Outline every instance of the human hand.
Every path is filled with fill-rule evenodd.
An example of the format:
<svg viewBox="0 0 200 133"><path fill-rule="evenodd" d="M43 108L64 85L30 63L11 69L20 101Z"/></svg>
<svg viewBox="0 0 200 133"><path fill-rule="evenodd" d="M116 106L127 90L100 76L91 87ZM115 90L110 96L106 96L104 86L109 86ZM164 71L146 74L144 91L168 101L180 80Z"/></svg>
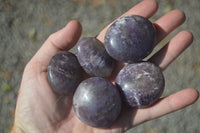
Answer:
<svg viewBox="0 0 200 133"><path fill-rule="evenodd" d="M169 96L162 98L156 103L149 107L135 110L124 108L116 122L111 127L105 128L93 128L81 122L76 116L72 108L72 96L60 96L53 92L47 80L47 67L52 56L61 50L68 50L74 46L78 40L81 34L81 26L79 22L75 21L71 21L61 30L49 36L42 46L26 66L24 72L18 96L17 104L16 108L14 126L12 132L21 133L52 133L56 132L61 133L78 133L82 132L91 133L120 133L134 126L149 120L157 118L190 105L196 101L198 97L198 92L192 88L185 89ZM149 61L153 62L159 66L163 70L182 52L192 43L193 37L189 31L181 31L167 43L165 47L155 54ZM184 13L178 10L175 10L168 13L153 23L157 31L155 45L159 42L172 31L184 22L185 18ZM158 7L157 3L153 0L145 0L138 4L123 15L134 14L149 18L155 13ZM103 42L106 31L109 26L108 26L96 37ZM111 80L114 80L115 75L123 65L123 64L118 63L115 69Z"/></svg>

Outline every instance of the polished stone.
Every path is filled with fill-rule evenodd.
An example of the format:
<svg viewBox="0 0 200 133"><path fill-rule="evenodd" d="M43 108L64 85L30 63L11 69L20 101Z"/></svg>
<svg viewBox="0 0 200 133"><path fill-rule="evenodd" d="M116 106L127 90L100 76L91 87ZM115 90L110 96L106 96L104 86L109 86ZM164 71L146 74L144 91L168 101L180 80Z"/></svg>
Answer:
<svg viewBox="0 0 200 133"><path fill-rule="evenodd" d="M80 40L77 45L77 56L81 66L82 66L86 73L87 73L91 76L105 77L109 77L111 75L113 68L114 64L114 60L109 56L103 44L97 39L93 37L85 37Z"/></svg>
<svg viewBox="0 0 200 133"><path fill-rule="evenodd" d="M155 35L155 31L152 23L147 19L143 17L135 15L128 15L119 19L110 26L106 34L105 39L105 47L109 55L115 59L121 62L126 62L131 63L135 62L140 61L150 54L152 52L153 48L153 44Z"/></svg>
<svg viewBox="0 0 200 133"><path fill-rule="evenodd" d="M121 97L119 92L116 86L114 85L109 81L103 78L99 77L92 77L83 81L82 81L75 92L73 99L73 106L76 114L81 121L91 126L96 127L107 127L111 125L118 117L121 111Z"/></svg>
<svg viewBox="0 0 200 133"><path fill-rule="evenodd" d="M152 63L148 62L140 62L142 63L138 63L130 64L124 67L119 73L116 78L116 83L121 91L122 92L123 100L127 104L132 107L137 108L146 107L153 104L154 103L158 100L162 93L164 89L165 81L164 82L164 77L159 67L158 67Z"/></svg>
<svg viewBox="0 0 200 133"><path fill-rule="evenodd" d="M48 80L53 90L57 93L62 95L63 94L69 94L73 93L78 85L81 81L82 79L83 71L78 61L76 56L72 53L65 51L61 51L52 57L52 58L49 64L47 73L48 77Z"/></svg>

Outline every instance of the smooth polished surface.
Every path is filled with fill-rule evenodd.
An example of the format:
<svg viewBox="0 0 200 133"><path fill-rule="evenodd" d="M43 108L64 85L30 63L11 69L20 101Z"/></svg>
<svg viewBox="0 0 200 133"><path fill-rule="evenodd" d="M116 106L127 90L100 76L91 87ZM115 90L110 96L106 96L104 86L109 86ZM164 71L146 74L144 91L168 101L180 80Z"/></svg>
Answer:
<svg viewBox="0 0 200 133"><path fill-rule="evenodd" d="M126 62L131 63L136 62L141 60L150 54L153 49L153 43L155 35L155 31L153 26L151 22L147 19L143 17L135 15L128 15L119 19L111 25L106 34L105 39L105 45L106 49L110 56L117 60L121 62Z"/></svg>
<svg viewBox="0 0 200 133"><path fill-rule="evenodd" d="M138 63L130 64L126 66L121 70L117 76L116 81L117 84L121 90L123 97L123 99L129 106L138 108L142 107L146 107L152 104L158 100L162 93L164 89L164 77L160 69L160 68L149 62L141 62L143 63Z"/></svg>
<svg viewBox="0 0 200 133"><path fill-rule="evenodd" d="M114 64L114 60L108 55L104 46L100 41L93 37L85 37L80 40L77 45L77 57L80 63L80 64L86 72L87 73L91 76L108 77L111 75L113 68Z"/></svg>
<svg viewBox="0 0 200 133"><path fill-rule="evenodd" d="M121 97L119 93L117 88L109 81L103 78L99 77L92 77L81 82L76 91L75 92L73 99L73 107L75 111L76 114L81 121L91 126L98 127L107 127L111 125L117 118L121 110Z"/></svg>
<svg viewBox="0 0 200 133"><path fill-rule="evenodd" d="M69 52L65 51L60 51L54 56L52 58L49 64L47 73L48 75L48 80L52 88L56 93L61 94L66 94L73 93L80 82L81 82L82 78L82 69L75 55Z"/></svg>

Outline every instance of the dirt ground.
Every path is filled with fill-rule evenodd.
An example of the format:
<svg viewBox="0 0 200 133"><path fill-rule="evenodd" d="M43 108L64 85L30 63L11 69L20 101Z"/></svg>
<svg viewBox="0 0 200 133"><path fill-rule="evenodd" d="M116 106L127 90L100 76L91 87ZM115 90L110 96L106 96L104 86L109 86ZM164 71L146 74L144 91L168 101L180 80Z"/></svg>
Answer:
<svg viewBox="0 0 200 133"><path fill-rule="evenodd" d="M50 34L60 29L68 22L73 19L80 21L83 27L83 32L82 36L94 36L98 34L101 29L130 8L141 1L139 0L61 0L57 1L51 0L37 0L33 1L29 0L0 0L0 133L4 133L8 132L12 124L14 114L17 95L20 85L23 70L26 64ZM200 0L157 0L159 4L159 10L151 19L152 22L171 10L175 9L179 9L185 12L187 18L185 23L166 38L160 45L161 46L181 30L190 30L194 35L194 40L192 46L190 47L169 66L164 72L166 80L166 87L163 96L166 96L189 87L199 89L200 65L200 48L199 46L200 42L199 38L200 28L199 26L200 22ZM200 121L200 99L194 104L181 110L158 119L147 122L131 129L126 133L199 133L200 129L199 125Z"/></svg>

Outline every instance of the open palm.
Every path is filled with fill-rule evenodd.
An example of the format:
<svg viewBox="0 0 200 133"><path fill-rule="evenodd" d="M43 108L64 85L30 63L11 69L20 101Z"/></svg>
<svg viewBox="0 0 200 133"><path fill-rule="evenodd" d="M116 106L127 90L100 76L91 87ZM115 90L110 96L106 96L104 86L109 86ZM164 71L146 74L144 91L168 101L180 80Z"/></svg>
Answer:
<svg viewBox="0 0 200 133"><path fill-rule="evenodd" d="M72 104L72 96L60 96L53 92L47 80L47 66L52 56L60 50L68 50L74 46L78 40L81 34L81 26L79 22L75 21L71 21L61 30L49 36L49 37L35 55L30 61L25 68L19 93L17 102L14 126L12 132L39 133L78 133L82 132L91 133L120 133L138 124L140 124L146 121L157 118L174 111L178 110L195 102L198 97L198 93L195 89L191 88L186 89L159 100L157 103L150 107L141 109L134 110L124 107L118 120L110 127L102 129L98 128L93 128L82 123L76 116L73 111ZM167 45L148 60L153 62L159 66L163 70L182 52L191 44L193 37L189 31L182 31L166 44ZM172 31L184 22L185 18L184 13L178 10L175 10L168 13L153 23L157 31L155 45L159 42ZM158 7L157 3L153 0L145 0L140 3L128 11L123 15L134 14L149 18L155 13ZM106 31L109 26L108 26L96 37L103 42ZM117 72L123 65L118 63L115 70L114 76Z"/></svg>

